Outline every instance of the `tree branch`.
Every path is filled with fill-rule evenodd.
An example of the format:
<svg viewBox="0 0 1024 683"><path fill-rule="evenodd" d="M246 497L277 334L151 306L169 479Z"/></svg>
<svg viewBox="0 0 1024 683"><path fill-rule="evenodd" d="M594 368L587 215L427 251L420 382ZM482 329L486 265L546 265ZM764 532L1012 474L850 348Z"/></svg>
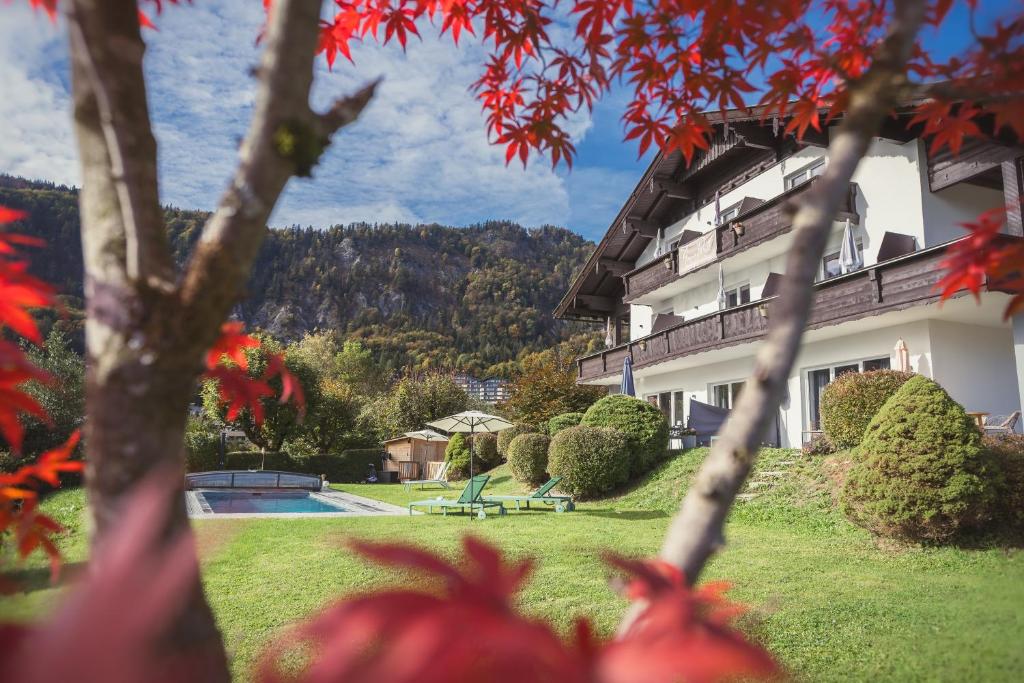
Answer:
<svg viewBox="0 0 1024 683"><path fill-rule="evenodd" d="M88 87L95 102L98 126L105 142L110 176L116 191L125 241L125 267L127 278L134 282L144 281L149 286L168 292L174 285L174 269L158 197L156 142L151 132L142 62L145 47L140 34L137 5L134 0L73 0L68 16L71 46L76 64L77 88Z"/></svg>
<svg viewBox="0 0 1024 683"><path fill-rule="evenodd" d="M239 165L231 183L208 222L186 268L181 292L189 338L203 348L213 341L220 322L227 316L248 276L266 230L266 222L284 186L293 175L308 175L334 132L355 120L374 94L375 83L338 102L325 115L316 115L308 105L313 76L313 62L318 41L320 0L275 0L271 7L265 49L259 70L260 85L252 121L241 147Z"/></svg>
<svg viewBox="0 0 1024 683"><path fill-rule="evenodd" d="M813 293L812 286L830 228L855 171L885 117L897 104L897 96L906 79L906 65L924 16L923 0L896 0L893 20L869 70L850 89L850 100L846 115L828 150L829 165L795 215L793 224L794 242L790 250L778 302L773 306L770 330L756 357L754 370L709 455L701 467L670 526L659 557L682 570L690 583L695 583L710 557L724 544L724 522L736 496L750 472L764 434L780 406L811 307ZM627 628L637 613L635 609L625 616L621 629Z"/></svg>

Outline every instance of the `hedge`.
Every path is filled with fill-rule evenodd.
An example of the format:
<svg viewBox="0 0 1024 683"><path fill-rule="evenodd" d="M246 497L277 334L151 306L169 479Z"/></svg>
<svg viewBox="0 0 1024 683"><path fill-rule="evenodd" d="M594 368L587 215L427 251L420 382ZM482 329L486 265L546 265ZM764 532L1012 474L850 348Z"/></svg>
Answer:
<svg viewBox="0 0 1024 683"><path fill-rule="evenodd" d="M503 457L507 457L507 450L509 445L514 438L522 434L533 433L539 433L539 429L534 426L520 423L498 433L497 438L497 449L499 454Z"/></svg>
<svg viewBox="0 0 1024 683"><path fill-rule="evenodd" d="M1012 434L1011 435L987 436L983 439L985 447L991 458L991 463L999 475L995 482L998 495L996 513L999 521L1009 526L1024 530L1024 435Z"/></svg>
<svg viewBox="0 0 1024 683"><path fill-rule="evenodd" d="M575 412L570 412L554 416L548 421L547 426L548 435L553 437L559 432L566 428L579 425L584 415L583 413Z"/></svg>
<svg viewBox="0 0 1024 683"><path fill-rule="evenodd" d="M476 460L479 464L479 471L486 471L498 465L501 461L501 456L498 452L497 445L497 434L491 433L482 433L473 436L473 442Z"/></svg>
<svg viewBox="0 0 1024 683"><path fill-rule="evenodd" d="M379 449L350 449L337 454L331 454L294 458L283 452L266 452L263 469L326 475L329 481L339 483L361 482L365 480L372 464L379 472L382 464L383 451ZM241 470L260 469L260 465L264 458L264 454L258 451L233 451L226 454L226 463L224 467L220 466L219 457L210 466L204 465L203 469L191 469L187 471L202 471L223 469L230 470Z"/></svg>
<svg viewBox="0 0 1024 683"><path fill-rule="evenodd" d="M619 394L604 397L592 405L586 412L581 422L583 426L613 428L624 434L627 439L631 456L630 471L631 476L643 474L664 458L667 451L669 439L669 430L668 421L659 409L647 402L625 395Z"/></svg>
<svg viewBox="0 0 1024 683"><path fill-rule="evenodd" d="M542 483L547 479L548 449L551 440L548 436L541 434L522 434L513 439L508 448L507 457L509 468L518 481L534 484Z"/></svg>
<svg viewBox="0 0 1024 683"><path fill-rule="evenodd" d="M563 477L558 487L562 491L581 498L594 497L613 490L626 483L629 477L631 459L629 451L630 445L625 435L616 429L580 425L564 429L551 439L548 455L548 470L551 475Z"/></svg>
<svg viewBox="0 0 1024 683"><path fill-rule="evenodd" d="M940 385L919 374L907 381L883 406L869 424L859 448L854 451L854 462L842 492L843 510L852 521L876 533L912 541L947 541L966 529L978 526L990 518L994 501L996 473L987 452L982 448L982 437L975 423Z"/></svg>
<svg viewBox="0 0 1024 683"><path fill-rule="evenodd" d="M852 372L841 375L825 387L820 398L820 409L823 431L833 446L838 449L853 448L859 444L870 421L885 403L914 374L892 370L877 370L860 373Z"/></svg>
<svg viewBox="0 0 1024 683"><path fill-rule="evenodd" d="M447 472L447 478L450 480L464 479L468 477L470 465L470 449L468 441L465 435L461 433L455 433L450 439L446 447L444 460L449 463L449 468Z"/></svg>

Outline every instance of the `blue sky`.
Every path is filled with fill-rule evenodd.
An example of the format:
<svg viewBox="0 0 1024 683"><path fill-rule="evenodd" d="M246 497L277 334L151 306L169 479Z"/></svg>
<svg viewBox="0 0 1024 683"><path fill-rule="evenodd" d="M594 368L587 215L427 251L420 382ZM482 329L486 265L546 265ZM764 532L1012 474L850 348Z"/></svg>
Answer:
<svg viewBox="0 0 1024 683"><path fill-rule="evenodd" d="M505 167L502 150L487 144L482 113L466 86L478 77L485 53L470 41L457 50L427 29L423 43L411 41L408 54L370 44L355 49L356 68L340 60L331 74L320 60L313 102L320 105L380 74L385 79L379 94L359 122L338 136L311 180L292 180L271 220L272 224L325 226L337 223L405 221L464 225L491 218L511 219L528 226L551 224L566 226L592 239L600 238L650 159L637 160L635 144L622 142L621 114L625 99L616 92L570 124L580 153L573 171L552 170L544 160L533 160L525 171L518 163ZM248 72L259 56L253 40L263 16L258 0L196 1L193 7L170 8L158 20L160 32L149 32L146 65L152 116L160 149L161 198L166 203L188 208L212 209L234 165L238 140L244 133L253 101L254 83ZM79 176L70 123L68 69L63 22L53 25L18 2L0 7L0 171L77 185ZM970 41L964 11L950 21L950 29L930 40L941 54L959 49ZM984 17L1005 13L1015 0L988 1Z"/></svg>

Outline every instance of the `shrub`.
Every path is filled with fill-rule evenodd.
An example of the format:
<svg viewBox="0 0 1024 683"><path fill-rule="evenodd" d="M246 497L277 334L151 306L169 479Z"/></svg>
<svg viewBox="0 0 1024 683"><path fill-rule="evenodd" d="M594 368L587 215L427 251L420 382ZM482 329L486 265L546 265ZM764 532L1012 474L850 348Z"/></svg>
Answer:
<svg viewBox="0 0 1024 683"><path fill-rule="evenodd" d="M513 475L519 481L536 484L545 482L548 463L548 450L551 440L548 436L540 434L521 434L512 440L508 447L507 456L508 465Z"/></svg>
<svg viewBox="0 0 1024 683"><path fill-rule="evenodd" d="M499 454L503 457L507 457L507 449L512 440L519 435L531 433L539 433L539 430L534 426L526 424L516 424L508 429L498 432L497 439L497 449Z"/></svg>
<svg viewBox="0 0 1024 683"><path fill-rule="evenodd" d="M269 452L265 454L258 451L241 451L229 452L226 457L226 469L233 470L259 469L261 460L265 458L264 469L323 475L331 482L360 482L366 479L371 464L380 471L383 450L377 449L351 449L343 451L339 454L314 455L306 457L292 457L282 452Z"/></svg>
<svg viewBox="0 0 1024 683"><path fill-rule="evenodd" d="M498 452L497 445L497 434L491 433L482 433L474 436L473 441L476 459L480 466L480 471L485 471L498 465L501 461L501 457Z"/></svg>
<svg viewBox="0 0 1024 683"><path fill-rule="evenodd" d="M1024 435L1013 434L1002 436L985 436L984 441L985 448L990 455L993 467L1000 475L996 480L997 501L996 512L999 521L1014 527L1024 528Z"/></svg>
<svg viewBox="0 0 1024 683"><path fill-rule="evenodd" d="M558 489L582 498L593 497L610 491L626 483L629 477L631 459L628 439L623 433L614 429L582 425L564 429L551 439L548 456L548 470L552 476L563 477Z"/></svg>
<svg viewBox="0 0 1024 683"><path fill-rule="evenodd" d="M449 463L448 480L463 479L469 475L470 455L470 450L467 438L463 433L455 433L449 441L445 451L445 461Z"/></svg>
<svg viewBox="0 0 1024 683"><path fill-rule="evenodd" d="M573 412L558 415L550 419L547 424L548 434L553 437L559 432L566 428L579 425L583 417L584 413Z"/></svg>
<svg viewBox="0 0 1024 683"><path fill-rule="evenodd" d="M830 455L838 450L828 437L822 434L815 436L808 442L802 446L802 453L806 456L817 456Z"/></svg>
<svg viewBox="0 0 1024 683"><path fill-rule="evenodd" d="M936 382L919 375L907 381L885 404L871 421L857 450L843 492L843 510L851 520L877 533L915 541L943 541L986 520L991 513L994 472L982 447L981 435L972 419Z"/></svg>
<svg viewBox="0 0 1024 683"><path fill-rule="evenodd" d="M885 402L913 375L905 372L889 370L878 370L861 373L851 372L842 375L825 387L821 395L820 406L823 430L836 449L853 448L859 444L869 423Z"/></svg>
<svg viewBox="0 0 1024 683"><path fill-rule="evenodd" d="M187 472L199 472L216 470L220 468L220 435L219 431L212 422L202 417L188 416L184 437Z"/></svg>
<svg viewBox="0 0 1024 683"><path fill-rule="evenodd" d="M631 456L630 474L634 476L645 472L662 459L667 451L669 429L667 421L658 408L644 401L624 395L612 395L601 399L587 410L581 422L584 426L613 428L623 433L627 439Z"/></svg>

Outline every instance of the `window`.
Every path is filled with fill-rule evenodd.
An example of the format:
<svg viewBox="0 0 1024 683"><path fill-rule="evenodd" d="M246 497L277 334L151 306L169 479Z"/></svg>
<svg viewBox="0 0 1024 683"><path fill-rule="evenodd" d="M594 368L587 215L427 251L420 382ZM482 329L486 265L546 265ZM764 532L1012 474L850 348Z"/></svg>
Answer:
<svg viewBox="0 0 1024 683"><path fill-rule="evenodd" d="M740 204L736 204L720 212L719 219L719 225L723 225L734 218L738 216L739 212Z"/></svg>
<svg viewBox="0 0 1024 683"><path fill-rule="evenodd" d="M673 407L672 424L676 424L680 425L684 424L684 414L685 410L684 405L684 391L675 391L673 394Z"/></svg>
<svg viewBox="0 0 1024 683"><path fill-rule="evenodd" d="M890 368L890 357L882 357L861 361L845 363L829 367L811 370L807 372L809 420L809 429L813 431L820 430L820 401L823 390L831 381L844 374L851 372L863 372Z"/></svg>
<svg viewBox="0 0 1024 683"><path fill-rule="evenodd" d="M822 258L822 265L819 280L827 280L842 274L842 269L840 261L840 250L826 255ZM863 244L861 239L856 239L855 243L858 253L863 254Z"/></svg>
<svg viewBox="0 0 1024 683"><path fill-rule="evenodd" d="M731 308L751 302L750 301L750 288L749 284L743 284L726 290L725 308Z"/></svg>
<svg viewBox="0 0 1024 683"><path fill-rule="evenodd" d="M785 177L784 184L786 190L797 187L817 176L821 175L825 168L825 159L822 158L815 161L796 172Z"/></svg>
<svg viewBox="0 0 1024 683"><path fill-rule="evenodd" d="M720 408L731 410L739 396L745 383L741 382L735 382L712 385L711 392L714 405Z"/></svg>

